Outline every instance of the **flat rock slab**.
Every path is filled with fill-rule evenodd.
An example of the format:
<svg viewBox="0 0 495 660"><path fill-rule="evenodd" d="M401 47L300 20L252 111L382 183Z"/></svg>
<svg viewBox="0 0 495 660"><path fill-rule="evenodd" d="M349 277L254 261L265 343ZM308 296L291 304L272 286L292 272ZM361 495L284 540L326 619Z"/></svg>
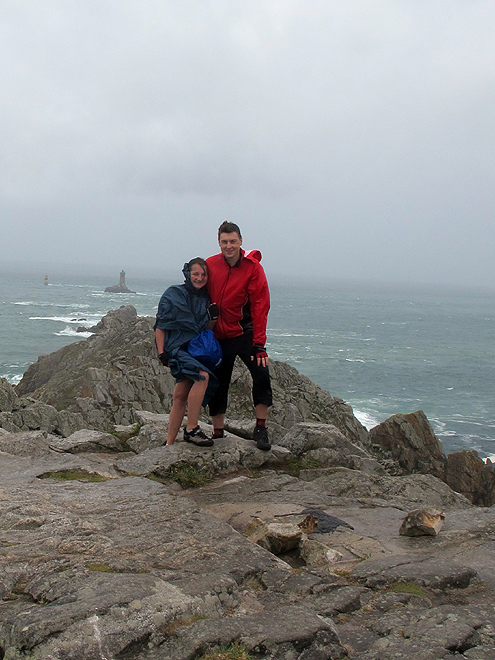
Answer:
<svg viewBox="0 0 495 660"><path fill-rule="evenodd" d="M3 453L15 456L28 456L32 458L38 458L46 455L50 453L50 444L53 442L58 442L61 438L40 430L20 432L21 433L11 433L0 429L0 453Z"/></svg>
<svg viewBox="0 0 495 660"><path fill-rule="evenodd" d="M68 437L63 439L52 439L50 443L50 448L56 451L73 453L94 452L120 452L125 450L123 443L119 438L111 434L93 430L84 429L75 432Z"/></svg>
<svg viewBox="0 0 495 660"><path fill-rule="evenodd" d="M0 602L0 646L7 653L22 648L41 657L90 659L113 656L143 637L161 640L160 629L178 617L219 616L226 610L238 607L238 586L248 575L276 569L285 574L290 569L272 555L248 541L229 526L202 511L193 503L168 491L163 485L146 479L131 477L98 483L27 479L22 486L3 490L3 504L0 514L0 549L3 568L0 589L3 597L14 598ZM98 643L105 652L99 656Z"/></svg>
<svg viewBox="0 0 495 660"><path fill-rule="evenodd" d="M401 558L387 557L382 559L366 561L352 571L352 576L371 588L392 583L414 583L434 590L457 589L466 589L477 576L476 570L470 567L460 565L449 560L434 558L425 558L421 561L413 561L409 555Z"/></svg>
<svg viewBox="0 0 495 660"><path fill-rule="evenodd" d="M119 478L121 475L114 467L115 458L110 455L100 454L84 454L76 455L68 453L61 453L50 450L45 454L39 457L34 461L29 457L0 454L0 497L3 492L6 499L8 491L3 488L12 487L24 488L25 482L52 472L68 472L81 471L87 473L88 477L92 475L97 475L105 479Z"/></svg>
<svg viewBox="0 0 495 660"><path fill-rule="evenodd" d="M269 451L262 451L258 449L253 441L230 436L226 438L215 440L215 444L211 447L198 447L192 444L181 441L169 446L160 446L146 450L135 456L122 459L116 462L117 469L124 473L146 476L152 475L165 478L169 475L170 468L174 465L186 462L194 466L212 476L236 471L240 468L251 469L258 469L265 466L283 461L290 453L287 449L275 446Z"/></svg>
<svg viewBox="0 0 495 660"><path fill-rule="evenodd" d="M54 660L137 660L190 660L209 649L240 640L253 655L269 660L315 660L346 657L344 643L352 650L354 660L440 658L470 650L490 648L495 637L491 582L477 579L495 574L495 509L449 508L442 533L435 537L408 538L399 535L400 524L407 513L405 491L427 499L430 493L422 479L361 475L350 470L319 472L316 479L296 477L277 471L283 463L275 450L261 453L251 441L227 438L204 450L184 443L147 450L141 456L106 453L61 453L50 450L37 458L0 454L0 489L0 653L7 660L50 658ZM241 535L252 516L284 520L303 517L308 510L318 514L323 530L304 534L354 558L338 575L325 568L294 568ZM215 456L217 469L230 469L232 455L267 461L262 468L219 477L201 488L180 490L175 484L125 474L121 466L143 469L143 474L165 474L168 465L196 461L198 466ZM105 475L108 480L98 483L37 478L66 468ZM424 596L392 592L395 582L416 582L426 591ZM355 484L360 477L365 485L353 500L345 483ZM445 497L433 481L433 497Z"/></svg>
<svg viewBox="0 0 495 660"><path fill-rule="evenodd" d="M315 653L321 645L328 648L332 645L340 646L335 626L330 619L326 619L299 605L279 607L270 612L265 612L241 618L230 618L223 621L221 627L214 621L200 621L186 628L178 628L175 634L158 649L143 652L137 656L137 660L184 660L196 657L211 648L228 645L237 640L248 651L263 657L273 658L272 652L277 650L275 658L298 658L302 648ZM307 654L307 658L325 656Z"/></svg>

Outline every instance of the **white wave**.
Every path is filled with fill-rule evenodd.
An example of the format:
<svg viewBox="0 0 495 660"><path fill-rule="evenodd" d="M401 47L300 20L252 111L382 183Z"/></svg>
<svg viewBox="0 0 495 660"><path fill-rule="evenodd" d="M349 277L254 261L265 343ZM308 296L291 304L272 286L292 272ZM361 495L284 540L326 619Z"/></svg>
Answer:
<svg viewBox="0 0 495 660"><path fill-rule="evenodd" d="M299 334L282 332L272 331L271 334L275 336L282 337L308 337L308 335L304 334Z"/></svg>
<svg viewBox="0 0 495 660"><path fill-rule="evenodd" d="M378 420L368 413L361 411L357 410L353 410L354 415L364 427L368 430L372 428L380 423Z"/></svg>
<svg viewBox="0 0 495 660"><path fill-rule="evenodd" d="M92 336L93 333L89 332L78 332L74 329L68 326L63 330L58 332L53 333L54 335L59 336L67 336L85 338Z"/></svg>
<svg viewBox="0 0 495 660"><path fill-rule="evenodd" d="M80 324L82 323L87 324L94 324L95 320L99 320L101 317L99 316L89 315L84 317L79 318L71 316L67 316L39 317L29 317L30 320L56 321L58 322Z"/></svg>
<svg viewBox="0 0 495 660"><path fill-rule="evenodd" d="M357 358L355 359L349 358L345 358L345 361L352 362L356 362L365 363L366 361L362 359Z"/></svg>
<svg viewBox="0 0 495 660"><path fill-rule="evenodd" d="M36 303L32 301L18 301L20 302L17 302L11 303L15 305L26 306L35 305Z"/></svg>
<svg viewBox="0 0 495 660"><path fill-rule="evenodd" d="M14 385L18 384L21 380L22 379L22 375L21 375L2 374L4 375L0 375L0 378L4 378L5 379L13 385Z"/></svg>

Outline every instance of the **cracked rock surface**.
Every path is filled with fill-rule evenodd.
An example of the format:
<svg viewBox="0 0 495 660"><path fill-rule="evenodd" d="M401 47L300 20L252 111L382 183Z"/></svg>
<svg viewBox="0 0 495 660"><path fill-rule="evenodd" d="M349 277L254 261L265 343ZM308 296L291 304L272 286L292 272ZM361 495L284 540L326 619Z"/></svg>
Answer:
<svg viewBox="0 0 495 660"><path fill-rule="evenodd" d="M151 320L137 317L130 305L105 316L92 338L66 347L32 365L17 389L0 379L0 660L198 660L206 653L237 642L253 660L437 660L444 658L495 659L495 508L471 504L492 501L492 466L481 466L470 456L456 458L456 472L442 454L423 414L412 413L370 435L346 405L283 363L273 363L275 403L270 419L271 451L259 451L250 437L252 429L248 376L236 366L227 435L207 449L180 442L164 447L173 380L153 354ZM399 533L408 512L426 510L443 522L434 535L408 536ZM452 489L458 474L463 474L462 488ZM431 473L407 473L410 465ZM486 485L479 493L477 473Z"/></svg>
<svg viewBox="0 0 495 660"><path fill-rule="evenodd" d="M6 660L43 658L85 660L125 658L183 660L196 658L208 650L237 641L254 657L271 660L433 658L495 658L495 511L474 507L434 478L374 475L372 488L362 486L371 475L347 468L305 469L303 477L285 473L287 449L259 452L253 442L231 436L216 443L215 450L192 448L181 441L172 447L156 447L137 454L112 451L91 452L96 436L78 433L85 450L74 452L74 441L51 448L48 437L40 456L0 453L0 560L0 650ZM252 520L279 521L284 528L308 518L320 521L308 534L299 528L303 540L333 551L334 561L313 566L298 549L276 555L243 535ZM442 532L434 537L403 537L398 530L408 510L440 501L446 516ZM167 476L166 466L213 464L208 482L197 488L182 488ZM346 476L346 493L341 493L342 474ZM166 415L154 422L167 425ZM24 433L18 438L32 446ZM92 474L105 480L90 481Z"/></svg>

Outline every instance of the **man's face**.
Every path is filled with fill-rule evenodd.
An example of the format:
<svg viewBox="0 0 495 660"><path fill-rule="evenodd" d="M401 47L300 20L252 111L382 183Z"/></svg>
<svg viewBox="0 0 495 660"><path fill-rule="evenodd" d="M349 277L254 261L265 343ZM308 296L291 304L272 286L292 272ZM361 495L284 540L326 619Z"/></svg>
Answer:
<svg viewBox="0 0 495 660"><path fill-rule="evenodd" d="M230 265L235 265L240 257L240 251L242 243L242 240L236 231L229 233L220 233L219 244L222 254Z"/></svg>

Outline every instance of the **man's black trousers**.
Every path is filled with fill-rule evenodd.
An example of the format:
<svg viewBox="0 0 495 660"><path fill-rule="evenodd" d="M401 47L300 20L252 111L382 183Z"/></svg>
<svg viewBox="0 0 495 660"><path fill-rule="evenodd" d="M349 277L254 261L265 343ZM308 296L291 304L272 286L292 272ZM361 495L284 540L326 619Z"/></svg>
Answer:
<svg viewBox="0 0 495 660"><path fill-rule="evenodd" d="M240 358L250 371L253 382L252 393L254 406L261 404L272 406L272 392L268 367L258 366L256 358L252 359L252 335L242 335L234 338L219 340L223 351L222 365L214 372L219 381L219 386L209 403L209 411L211 416L225 413L227 409L228 393L234 364L236 356Z"/></svg>

